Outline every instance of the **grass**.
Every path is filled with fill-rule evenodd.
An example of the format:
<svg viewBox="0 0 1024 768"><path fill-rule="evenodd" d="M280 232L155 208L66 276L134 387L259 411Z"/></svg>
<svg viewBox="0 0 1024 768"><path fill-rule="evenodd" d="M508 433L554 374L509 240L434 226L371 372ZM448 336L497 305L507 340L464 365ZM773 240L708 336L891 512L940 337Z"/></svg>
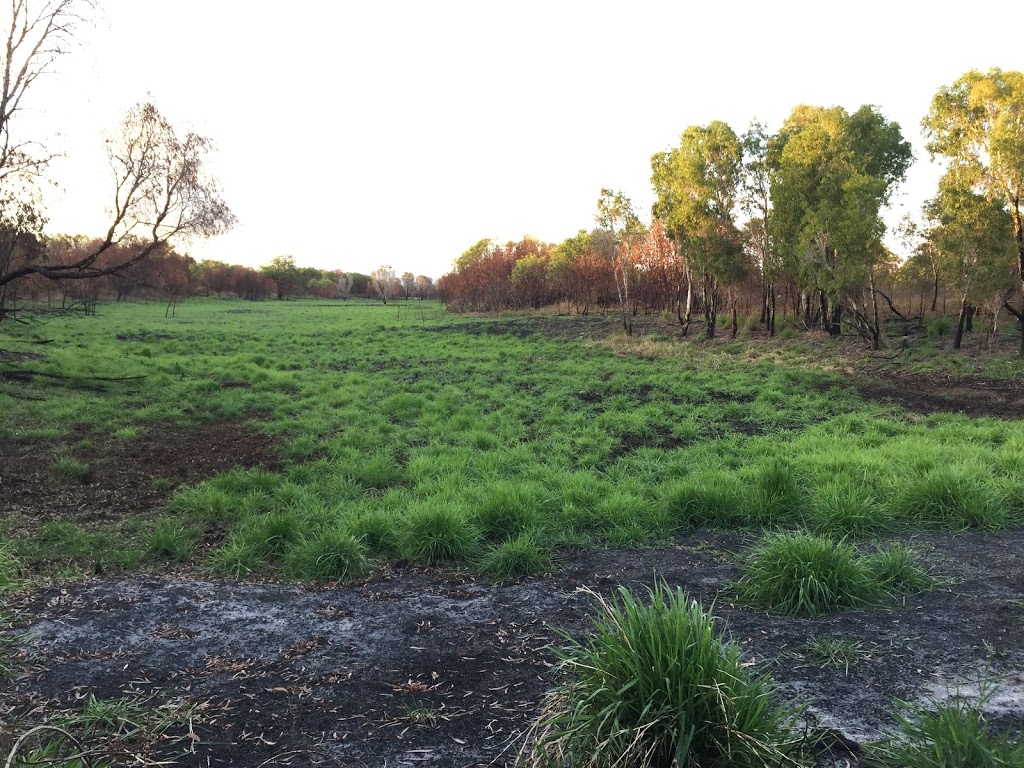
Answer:
<svg viewBox="0 0 1024 768"><path fill-rule="evenodd" d="M995 530L1024 523L1024 422L966 418L946 413L921 417L860 399L830 367L834 352L801 342L700 344L645 337L565 342L591 319L549 316L550 332L507 333L520 320L451 316L426 303L411 314L372 303L269 302L259 305L227 300L195 300L170 319L156 305L124 303L101 308L98 317L52 317L45 327L0 325L4 350L36 352L38 338L55 339L34 366L49 373L141 378L95 391L73 390L56 379L33 382L30 400L0 384L1 434L10 441L41 440L50 449L52 474L71 479L88 477L89 468L72 456L81 440L141 441L156 426L198 427L220 417L241 420L276 447L280 470L234 469L194 485L177 486L154 524L71 519L9 536L11 551L34 572L88 571L94 560L128 570L149 562L189 562L230 574L296 575L297 549L333 528L358 538L370 558L450 563L496 574L498 550L526 535L543 551L662 545L684 530L794 528L853 541L924 528ZM193 543L206 532L228 533L216 552L196 551ZM1007 359L998 375L1019 377L1024 364ZM171 492L173 481L155 476L152 487Z"/></svg>
<svg viewBox="0 0 1024 768"><path fill-rule="evenodd" d="M531 766L571 766L597 768L619 765L694 768L707 765L757 766L762 765L792 766L800 764L794 751L794 711L775 702L770 680L752 676L741 662L738 646L718 639L713 618L679 591L658 583L643 602L623 587L610 601L598 597L602 612L594 621L594 633L584 641L571 641L559 651L561 684L547 696L536 730L536 739L524 762Z"/></svg>
<svg viewBox="0 0 1024 768"><path fill-rule="evenodd" d="M1024 765L1024 740L1005 732L996 732L987 724L983 711L983 704L991 690L983 683L979 702L955 695L944 701L928 701L923 704L900 702L896 714L897 728L881 741L867 747L865 764L869 768L1007 768Z"/></svg>
<svg viewBox="0 0 1024 768"><path fill-rule="evenodd" d="M842 667L847 674L850 666L857 663L864 655L861 642L850 638L845 638L828 635L815 635L805 645L802 650L815 662L822 666Z"/></svg>
<svg viewBox="0 0 1024 768"><path fill-rule="evenodd" d="M931 586L933 582L917 564L912 550L897 544L872 555L861 555L850 542L799 531L794 533L778 532L767 535L747 555L742 577L736 585L737 594L742 601L778 614L798 616L816 616L836 610L880 605L893 596L921 591Z"/></svg>
<svg viewBox="0 0 1024 768"><path fill-rule="evenodd" d="M361 578L369 572L369 564L365 547L359 538L350 533L336 529L325 529L315 536L303 539L289 550L287 556L287 565L292 574L299 579L318 581L343 581Z"/></svg>
<svg viewBox="0 0 1024 768"><path fill-rule="evenodd" d="M511 580L532 575L542 574L550 569L551 565L550 555L531 535L523 534L494 547L483 557L479 566L482 573L497 581Z"/></svg>

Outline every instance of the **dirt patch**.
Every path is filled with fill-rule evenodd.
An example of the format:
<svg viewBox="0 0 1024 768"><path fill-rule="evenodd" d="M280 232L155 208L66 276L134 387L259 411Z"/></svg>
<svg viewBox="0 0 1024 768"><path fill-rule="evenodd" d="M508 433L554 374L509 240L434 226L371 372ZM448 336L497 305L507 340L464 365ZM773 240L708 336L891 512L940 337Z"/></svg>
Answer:
<svg viewBox="0 0 1024 768"><path fill-rule="evenodd" d="M552 626L579 637L587 633L594 600L581 586L607 593L620 584L642 589L657 575L713 608L724 631L739 643L752 670L775 675L782 696L807 705L807 725L834 734L832 756L876 736L890 723L891 699L944 694L957 680L970 680L987 661L1011 682L1024 666L1024 561L1020 556L1024 531L996 535L925 535L913 540L944 585L887 610L847 612L812 620L774 617L733 605L726 585L738 575L737 554L746 543L738 534L704 534L685 537L672 550L603 552L572 559L554 576L505 587L478 583L466 574L416 569L389 570L362 584L325 589L145 577L71 584L25 596L17 607L26 613L32 668L0 697L0 715L15 728L75 706L83 694L114 698L133 690L197 704L195 757L165 740L151 756L188 763L253 766L289 755L301 765L367 766L428 764L442 768L511 764L544 692L552 685ZM859 642L860 653L848 667L821 665L804 648L810 637L827 634ZM1024 710L1020 687L1008 686L1001 697L1001 724L1020 729ZM836 760L822 754L818 765L857 765L855 753Z"/></svg>
<svg viewBox="0 0 1024 768"><path fill-rule="evenodd" d="M1024 387L1019 382L974 376L956 378L941 374L920 374L901 371L874 374L875 378L857 380L854 385L859 394L866 399L894 403L911 412L925 414L940 412L961 413L968 416L1019 419L1024 417Z"/></svg>
<svg viewBox="0 0 1024 768"><path fill-rule="evenodd" d="M19 527L18 535L26 535L52 519L86 524L112 521L145 514L163 503L175 487L183 483L193 483L233 467L276 466L277 461L273 453L274 439L252 432L236 422L215 422L188 429L155 426L136 439L125 441L93 436L90 429L79 429L73 438L57 445L52 441L30 441L0 444L0 507ZM72 456L86 467L79 477L61 475L56 466L58 454Z"/></svg>

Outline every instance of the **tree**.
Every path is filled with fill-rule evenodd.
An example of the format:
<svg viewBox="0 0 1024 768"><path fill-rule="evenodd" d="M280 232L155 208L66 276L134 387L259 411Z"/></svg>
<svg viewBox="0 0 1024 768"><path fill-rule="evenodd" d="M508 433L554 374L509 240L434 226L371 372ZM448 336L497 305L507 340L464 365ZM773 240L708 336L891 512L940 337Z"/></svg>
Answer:
<svg viewBox="0 0 1024 768"><path fill-rule="evenodd" d="M761 322L766 324L769 336L775 336L776 294L776 280L781 276L782 266L773 248L768 226L768 219L771 208L770 187L771 174L768 153L770 137L763 125L754 121L741 139L743 151L742 206L750 218L744 230L746 247L752 260L760 270L763 285L762 296Z"/></svg>
<svg viewBox="0 0 1024 768"><path fill-rule="evenodd" d="M885 226L879 213L905 175L912 158L910 144L904 141L898 124L888 121L871 106L864 106L851 115L840 107L796 107L770 145L772 211L769 218L769 233L786 266L801 288L806 323L812 321L812 297L816 297L821 327L833 335L840 333L844 309L848 309L860 334L876 349L882 344L873 273L885 254L881 241Z"/></svg>
<svg viewBox="0 0 1024 768"><path fill-rule="evenodd" d="M922 125L929 138L927 149L932 156L940 155L948 159L960 185L969 187L1004 206L1008 214L1008 221L1016 246L1016 269L1018 280L1024 281L1024 213L1021 206L1024 193L1024 73L994 68L985 73L973 69L951 85L942 87L935 96ZM1020 352L1024 357L1024 297L1019 307L1013 307L1008 296L1003 305L1018 321L1021 333Z"/></svg>
<svg viewBox="0 0 1024 768"><path fill-rule="evenodd" d="M51 0L34 4L29 0L11 0L11 19L3 55L3 80L0 89L0 318L13 285L34 275L54 280L81 280L101 277L123 270L155 253L172 239L212 236L229 229L236 220L221 197L215 181L204 173L203 162L211 147L209 140L193 132L180 136L153 104L139 104L127 113L116 136L107 142L108 157L114 172L115 185L109 230L94 248L67 262L48 261L41 250L25 248L26 238L38 237L45 223L34 194L35 183L44 176L52 156L31 139L15 136L16 120L35 81L52 70L73 39L76 25L91 6L90 0ZM144 238L145 245L123 259L111 258L119 250L115 246L129 238Z"/></svg>
<svg viewBox="0 0 1024 768"><path fill-rule="evenodd" d="M742 178L742 146L734 131L724 122L714 121L706 126L691 126L683 132L679 147L652 156L652 184L657 195L653 213L663 221L669 234L686 260L689 278L684 329L688 329L692 297L692 285L699 279L707 339L714 338L720 287L743 279L742 242L733 217ZM731 299L734 335L736 330L735 301Z"/></svg>
<svg viewBox="0 0 1024 768"><path fill-rule="evenodd" d="M411 272L406 272L402 274L401 279L402 287L405 299L408 300L412 294L416 289L416 280L414 274Z"/></svg>
<svg viewBox="0 0 1024 768"><path fill-rule="evenodd" d="M953 348L960 349L966 323L976 305L996 296L1001 305L1013 290L1014 285L1011 265L1016 251L1006 211L1001 200L990 199L958 184L956 174L947 174L940 186L939 195L926 205L926 214L931 225L926 237L935 245L939 270L947 283L957 288L961 296L960 310Z"/></svg>
<svg viewBox="0 0 1024 768"><path fill-rule="evenodd" d="M630 201L622 192L603 188L597 203L596 221L600 232L604 234L607 245L606 250L613 264L613 270L624 329L627 335L633 335L632 322L628 316L633 268L632 257L634 248L644 235L645 230ZM595 232L596 237L592 237L592 244L600 246L600 234Z"/></svg>
<svg viewBox="0 0 1024 768"><path fill-rule="evenodd" d="M283 300L284 296L300 294L301 280L299 269L292 255L282 255L273 258L269 263L260 267L259 271L265 277L275 282L278 300Z"/></svg>
<svg viewBox="0 0 1024 768"><path fill-rule="evenodd" d="M386 306L388 299L394 294L397 280L395 270L389 265L383 265L371 273L372 284L375 290Z"/></svg>

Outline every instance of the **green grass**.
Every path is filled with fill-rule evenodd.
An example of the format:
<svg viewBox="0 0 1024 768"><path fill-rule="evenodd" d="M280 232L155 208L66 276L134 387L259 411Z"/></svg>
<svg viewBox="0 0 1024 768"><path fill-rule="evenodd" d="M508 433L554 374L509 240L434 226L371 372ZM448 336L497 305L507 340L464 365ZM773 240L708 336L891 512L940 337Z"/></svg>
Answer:
<svg viewBox="0 0 1024 768"><path fill-rule="evenodd" d="M326 529L311 537L302 539L289 549L286 559L287 565L292 574L300 579L319 581L346 581L364 577L370 571L365 547L361 541L350 533L335 529Z"/></svg>
<svg viewBox="0 0 1024 768"><path fill-rule="evenodd" d="M496 581L504 581L544 573L550 569L551 561L549 553L530 534L524 534L500 544L491 549L482 559L479 565L480 571Z"/></svg>
<svg viewBox="0 0 1024 768"><path fill-rule="evenodd" d="M816 663L822 666L842 667L847 673L850 666L855 664L865 655L860 641L850 638L845 638L828 635L818 635L813 637L804 645L802 650Z"/></svg>
<svg viewBox="0 0 1024 768"><path fill-rule="evenodd" d="M873 555L862 555L847 541L798 531L793 533L779 532L767 535L747 555L742 577L736 585L737 595L746 603L783 615L815 616L838 610L884 604L888 597L922 591L934 583L917 563L913 551L899 544L879 550Z"/></svg>
<svg viewBox="0 0 1024 768"><path fill-rule="evenodd" d="M682 593L658 583L643 602L623 587L610 601L599 598L602 612L594 621L593 635L582 641L572 641L559 651L561 683L547 697L536 729L536 741L524 763L531 766L569 766L599 768L623 765L692 768L714 765L747 766L790 766L800 764L794 752L793 711L776 701L769 679L752 676L741 662L739 647L718 638L713 618Z"/></svg>
<svg viewBox="0 0 1024 768"><path fill-rule="evenodd" d="M190 486L155 475L151 487L173 494L141 527L83 510L83 517L6 535L16 556L34 572L53 573L72 567L88 572L94 560L129 570L149 561L180 561L230 574L294 575L290 549L335 528L358 538L368 557L477 567L505 542L528 535L543 552L664 545L682 530L800 528L852 542L911 530L996 530L1024 523L1024 422L904 413L894 406L862 401L844 377L822 370L835 353L828 347L782 341L708 345L649 338L572 340L585 318L550 316L551 332L506 333L503 326L530 320L448 315L432 304L408 313L371 303L193 301L167 320L156 304L121 304L101 307L96 317L61 316L47 319L45 355L32 366L54 374L144 378L83 392L52 378L13 390L0 382L1 435L12 442L42 441L51 474L70 480L88 478L90 469L74 455L81 440L145 442L166 426L201 429L214 419L236 419L258 434L279 464L276 471L237 468ZM2 348L38 352L40 328L2 325ZM201 534L227 531L225 545L201 558L191 546ZM1020 377L1024 364L1011 358L999 363L998 376Z"/></svg>
<svg viewBox="0 0 1024 768"><path fill-rule="evenodd" d="M1009 768L1024 765L1024 741L1018 736L993 731L988 725L982 710L982 702L970 702L956 695L944 702L931 701L924 704L902 703L896 714L898 727L882 741L867 747L865 765L869 768Z"/></svg>

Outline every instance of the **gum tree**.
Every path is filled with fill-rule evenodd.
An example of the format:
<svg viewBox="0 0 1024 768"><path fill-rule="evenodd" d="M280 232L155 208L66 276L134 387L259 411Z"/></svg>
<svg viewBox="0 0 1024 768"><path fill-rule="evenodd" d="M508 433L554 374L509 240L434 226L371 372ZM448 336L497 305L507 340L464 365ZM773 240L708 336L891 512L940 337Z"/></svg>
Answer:
<svg viewBox="0 0 1024 768"><path fill-rule="evenodd" d="M874 107L866 105L851 115L840 107L827 108L803 105L795 108L770 146L772 210L769 219L769 233L789 273L797 281L803 294L805 321L810 322L815 299L822 327L832 335L840 334L844 310L848 310L860 334L875 350L881 346L882 338L874 280L875 268L887 257L880 241L886 229L879 213L903 178L912 159L911 147L903 138L899 124L886 120Z"/></svg>
<svg viewBox="0 0 1024 768"><path fill-rule="evenodd" d="M931 155L944 157L950 162L950 172L957 176L959 183L1003 205L1008 215L1008 224L1016 245L1015 267L1019 281L1024 281L1024 216L1022 212L1022 195L1024 191L1024 73L994 68L985 73L973 69L949 86L944 86L938 91L922 124L929 138L927 148ZM1008 296L1002 305L1018 320L1021 332L1020 351L1024 356L1024 293L1016 308Z"/></svg>
<svg viewBox="0 0 1024 768"><path fill-rule="evenodd" d="M657 196L653 214L665 223L668 234L676 244L687 265L688 282L684 329L688 329L692 304L692 285L699 284L707 338L714 338L717 312L722 287L741 280L744 275L742 239L734 221L734 210L739 196L743 173L743 150L740 140L732 129L723 121L715 121L705 126L691 126L683 132L679 147L652 156L652 184ZM734 335L736 326L734 301L732 305Z"/></svg>

